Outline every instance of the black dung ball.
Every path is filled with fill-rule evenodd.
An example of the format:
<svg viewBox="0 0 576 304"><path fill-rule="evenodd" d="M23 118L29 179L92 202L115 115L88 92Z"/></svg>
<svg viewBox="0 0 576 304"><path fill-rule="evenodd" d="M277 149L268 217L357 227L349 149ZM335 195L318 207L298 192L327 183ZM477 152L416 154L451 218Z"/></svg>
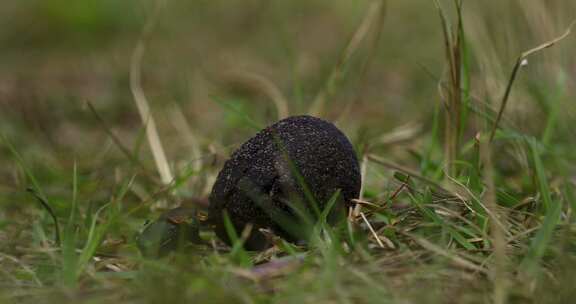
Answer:
<svg viewBox="0 0 576 304"><path fill-rule="evenodd" d="M265 228L292 242L306 240L305 222L313 222L324 209L332 198L337 198L330 211L330 218L335 218L337 214L343 214L351 200L358 197L361 185L361 177L357 158L351 144L345 135L332 124L319 118L307 116L295 116L281 120L262 130L236 150L220 172L214 185L210 197L209 218L219 238L230 244L230 227L226 228L226 216L239 236L250 223L251 229L244 246L249 250L262 250L270 245L259 229Z"/></svg>

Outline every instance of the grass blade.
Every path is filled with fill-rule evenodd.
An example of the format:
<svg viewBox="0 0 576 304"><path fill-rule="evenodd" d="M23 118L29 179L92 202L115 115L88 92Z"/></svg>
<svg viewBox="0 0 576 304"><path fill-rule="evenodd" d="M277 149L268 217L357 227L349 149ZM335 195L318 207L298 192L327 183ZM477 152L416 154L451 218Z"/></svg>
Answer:
<svg viewBox="0 0 576 304"><path fill-rule="evenodd" d="M540 148L536 140L531 137L528 141L530 149L533 162L536 179L540 194L542 197L544 210L546 210L551 206L552 202L549 186L546 176L545 170L540 154Z"/></svg>
<svg viewBox="0 0 576 304"><path fill-rule="evenodd" d="M528 251L521 263L520 268L524 274L533 275L537 274L538 270L538 266L547 249L552 241L554 230L559 223L561 218L562 205L562 201L555 201L546 212L543 223L533 239L531 243Z"/></svg>

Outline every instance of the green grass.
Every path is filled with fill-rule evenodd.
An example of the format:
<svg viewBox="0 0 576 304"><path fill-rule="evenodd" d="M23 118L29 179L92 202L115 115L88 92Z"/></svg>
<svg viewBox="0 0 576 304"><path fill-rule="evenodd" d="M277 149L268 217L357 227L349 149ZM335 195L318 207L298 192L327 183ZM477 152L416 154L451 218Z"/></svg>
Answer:
<svg viewBox="0 0 576 304"><path fill-rule="evenodd" d="M576 301L576 193L575 75L576 35L566 34L576 11L575 1L501 3L497 1L243 1L167 1L143 41L140 34L155 6L153 2L90 1L68 9L59 1L32 0L16 4L0 4L0 67L0 207L0 303L116 302L297 303L571 303ZM277 120L286 110L292 115L312 112L334 122L350 137L363 164L363 196L353 216L335 227L328 224L328 213L338 202L339 192L307 221L313 236L305 248L270 235L275 247L259 253L243 249L243 231L235 231L229 219L225 223L233 246L227 247L205 226L200 232L207 245L191 245L160 259L143 258L138 251L135 238L147 220L156 218L164 209L208 198L215 177L230 153L259 129ZM133 102L130 59L137 42L147 47L140 63L140 85L152 112L173 179L168 185L161 181L145 127Z"/></svg>

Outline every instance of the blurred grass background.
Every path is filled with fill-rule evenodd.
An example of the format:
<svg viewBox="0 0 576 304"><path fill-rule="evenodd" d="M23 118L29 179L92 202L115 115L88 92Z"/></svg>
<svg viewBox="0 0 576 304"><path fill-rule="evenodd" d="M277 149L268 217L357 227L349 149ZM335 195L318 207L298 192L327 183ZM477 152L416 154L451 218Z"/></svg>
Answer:
<svg viewBox="0 0 576 304"><path fill-rule="evenodd" d="M130 85L131 60L137 43L144 42L141 85L146 95L171 167L177 176L189 176L170 201L178 202L208 194L215 175L230 152L255 132L247 119L262 127L279 119L272 100L280 94L292 115L307 113L320 92L328 92L322 117L335 122L353 141L361 158L371 152L420 171L423 176L442 181L442 149L443 97L440 83L448 74L440 18L432 0L386 1L384 17L372 23L367 35L349 53L351 41L378 1L311 0L275 1L255 0L233 1L228 0L166 1L150 33L142 40L142 30L155 10L156 1L65 0L22 0L0 3L0 132L13 146L63 219L68 218L74 177L76 196L87 233L93 212L105 203L122 197L122 203L132 207L152 200L160 188ZM507 0L464 1L465 58L471 109L497 111L518 54L561 35L576 17L576 2L569 0L539 1ZM516 79L503 120L507 133L501 133L501 139L521 135L536 138L544 150L545 174L553 193L571 192L576 174L576 132L572 126L576 119L576 38L572 35L550 48L529 58ZM33 270L15 276L15 282L28 282L30 274L35 274L43 287L54 284L58 267L52 264L56 254L49 244L51 220L24 190L31 182L7 145L0 147L0 252L21 261L25 267L6 266L7 273L28 267ZM497 184L519 199L541 200L542 194L535 185L530 149L496 141L494 163ZM143 221L153 213L146 207L111 224L97 252L111 251L129 271L135 270L134 261L121 258L136 255L131 239ZM194 294L213 301L229 301L213 283L225 266L208 275L205 281L172 271L176 279L193 285ZM367 199L383 198L398 185L391 181L393 171L370 168L365 178ZM440 269L433 273L444 279L423 296L414 286L405 290L432 301L447 302L443 287L458 289L458 283ZM377 287L355 281L340 299L362 302L382 298ZM463 129L463 160L474 144L474 137L486 127L481 115L473 114ZM143 161L143 168L127 160L107 133L107 128ZM249 292L242 297L232 288L229 296L240 302L269 301L268 296ZM126 288L144 292L155 272L148 277L138 273ZM470 300L461 289L460 301L485 302L486 286L475 287ZM274 299L283 302L310 301L304 290ZM298 276L283 283L285 290L299 289ZM107 291L107 280L97 277L91 284ZM89 101L108 125L104 127L87 106ZM454 22L453 3L445 0L442 5ZM154 303L154 293L149 291L144 298ZM329 81L335 70L340 74L334 82ZM164 286L178 290L183 286ZM400 299L391 295L390 303Z"/></svg>

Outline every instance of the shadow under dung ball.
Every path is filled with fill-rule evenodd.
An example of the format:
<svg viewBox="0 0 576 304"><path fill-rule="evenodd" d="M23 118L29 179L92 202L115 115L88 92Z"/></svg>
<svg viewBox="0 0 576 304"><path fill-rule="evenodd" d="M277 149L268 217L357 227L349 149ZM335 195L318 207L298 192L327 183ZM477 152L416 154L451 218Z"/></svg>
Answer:
<svg viewBox="0 0 576 304"><path fill-rule="evenodd" d="M251 225L250 234L245 241L245 248L249 250L261 250L270 246L265 235L258 229L263 228L271 230L277 235L291 242L307 241L309 231L306 224L317 220L318 211L324 210L331 198L340 191L328 219L330 224L340 214L345 214L351 200L358 197L361 185L361 177L357 158L351 144L345 135L332 124L321 119L309 116L295 116L281 120L262 130L236 150L220 172L214 185L210 197L209 218L218 237L227 243L232 244L225 223L225 215L229 218L237 234L241 234L247 226Z"/></svg>

